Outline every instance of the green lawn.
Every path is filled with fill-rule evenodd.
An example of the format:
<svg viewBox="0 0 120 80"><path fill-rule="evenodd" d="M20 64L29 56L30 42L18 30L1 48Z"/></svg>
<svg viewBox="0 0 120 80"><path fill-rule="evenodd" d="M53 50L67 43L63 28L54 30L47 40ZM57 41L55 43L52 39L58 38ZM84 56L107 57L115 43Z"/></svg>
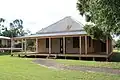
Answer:
<svg viewBox="0 0 120 80"><path fill-rule="evenodd" d="M111 62L103 62L89 61L75 60L67 60L61 59L57 59L54 61L68 65L74 65L87 66L97 67L101 67L114 68L120 69L120 53L114 53L114 54L111 58Z"/></svg>
<svg viewBox="0 0 120 80"><path fill-rule="evenodd" d="M116 75L108 74L101 73L87 72L71 71L63 70L59 70L49 69L36 64L32 62L33 59L13 57L10 57L10 55L0 55L0 80L118 80L120 79L120 75Z"/></svg>
<svg viewBox="0 0 120 80"><path fill-rule="evenodd" d="M57 62L62 63L68 65L75 65L86 66L99 67L103 67L112 68L116 68L120 69L120 62L103 62L89 61L75 60L66 60L60 59L56 59Z"/></svg>
<svg viewBox="0 0 120 80"><path fill-rule="evenodd" d="M114 48L113 52L120 52L120 49L116 49L116 51Z"/></svg>

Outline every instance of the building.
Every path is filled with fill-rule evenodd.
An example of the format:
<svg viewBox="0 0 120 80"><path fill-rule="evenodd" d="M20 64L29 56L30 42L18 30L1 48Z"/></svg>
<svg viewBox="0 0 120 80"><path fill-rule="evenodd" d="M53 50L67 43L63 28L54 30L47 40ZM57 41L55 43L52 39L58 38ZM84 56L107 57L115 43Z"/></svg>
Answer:
<svg viewBox="0 0 120 80"><path fill-rule="evenodd" d="M11 41L10 43L11 39L8 37L0 36L0 48L3 48L10 47L10 45Z"/></svg>
<svg viewBox="0 0 120 80"><path fill-rule="evenodd" d="M9 51L11 51L11 49L17 51L21 51L21 48L15 48L17 47L11 48L11 38L10 37L0 36L0 52Z"/></svg>
<svg viewBox="0 0 120 80"><path fill-rule="evenodd" d="M99 58L104 58L108 59L109 57L112 53L112 41L111 39L107 39L106 42L103 42L99 40L94 40L88 35L84 29L82 24L71 17L69 16L47 27L42 29L43 30L38 31L38 34L26 36L19 37L15 37L14 40L21 40L25 42L25 45L22 44L22 49L24 45L24 50L23 50L25 55L34 55L45 56L49 56L47 57L53 56L58 57L56 56L73 57L80 57L78 58L85 57L92 57L93 59L96 58L101 57ZM35 52L27 52L26 47L26 43L28 39L35 39L36 41L36 48Z"/></svg>

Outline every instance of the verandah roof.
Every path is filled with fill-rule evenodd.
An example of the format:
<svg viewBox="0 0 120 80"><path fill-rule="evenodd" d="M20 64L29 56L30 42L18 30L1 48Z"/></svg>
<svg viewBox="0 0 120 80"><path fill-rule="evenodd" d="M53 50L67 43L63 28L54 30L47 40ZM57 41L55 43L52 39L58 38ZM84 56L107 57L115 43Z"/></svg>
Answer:
<svg viewBox="0 0 120 80"><path fill-rule="evenodd" d="M0 36L0 39L10 39L10 37Z"/></svg>
<svg viewBox="0 0 120 80"><path fill-rule="evenodd" d="M29 38L43 37L48 37L61 36L66 36L79 35L86 35L88 34L84 31L71 31L67 32L62 32L48 33L44 33L33 35L23 36L19 37L15 37L16 39Z"/></svg>

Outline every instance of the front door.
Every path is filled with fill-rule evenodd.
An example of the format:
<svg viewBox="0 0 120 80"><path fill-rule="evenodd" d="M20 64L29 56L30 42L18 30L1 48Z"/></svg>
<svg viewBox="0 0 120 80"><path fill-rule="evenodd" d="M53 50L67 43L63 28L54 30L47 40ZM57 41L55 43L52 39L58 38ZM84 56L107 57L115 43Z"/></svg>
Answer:
<svg viewBox="0 0 120 80"><path fill-rule="evenodd" d="M60 53L63 53L63 38L60 38Z"/></svg>

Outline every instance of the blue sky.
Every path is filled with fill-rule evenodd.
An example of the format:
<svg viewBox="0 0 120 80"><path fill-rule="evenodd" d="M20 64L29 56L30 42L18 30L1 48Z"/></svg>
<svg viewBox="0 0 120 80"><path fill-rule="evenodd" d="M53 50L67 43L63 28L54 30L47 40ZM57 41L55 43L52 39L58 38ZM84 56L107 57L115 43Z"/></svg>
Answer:
<svg viewBox="0 0 120 80"><path fill-rule="evenodd" d="M48 26L48 25L52 24L57 21L67 16L71 16L82 23L85 24L85 22L84 18L82 18L79 14L79 13L76 8L76 4L77 0L0 0L1 4L0 5L0 17L4 18L9 22L15 19L22 19L24 22L24 28L27 29L28 29L34 33L43 28Z"/></svg>

